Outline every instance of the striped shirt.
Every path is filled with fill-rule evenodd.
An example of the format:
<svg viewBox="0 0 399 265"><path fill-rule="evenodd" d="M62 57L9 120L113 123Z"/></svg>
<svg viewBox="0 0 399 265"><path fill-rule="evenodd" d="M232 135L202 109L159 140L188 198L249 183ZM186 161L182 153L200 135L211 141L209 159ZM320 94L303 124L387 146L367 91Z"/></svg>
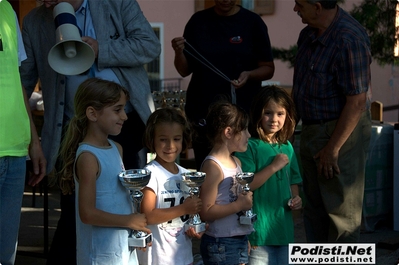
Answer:
<svg viewBox="0 0 399 265"><path fill-rule="evenodd" d="M338 119L343 108L346 102L346 96L360 94L368 91L371 84L370 80L371 76L370 71L371 58L370 41L365 29L352 17L338 6L338 11L333 21L326 31L321 36L317 36L317 29L307 26L301 31L298 41L298 51L294 68L293 93L294 99L299 116L304 120L327 120Z"/></svg>

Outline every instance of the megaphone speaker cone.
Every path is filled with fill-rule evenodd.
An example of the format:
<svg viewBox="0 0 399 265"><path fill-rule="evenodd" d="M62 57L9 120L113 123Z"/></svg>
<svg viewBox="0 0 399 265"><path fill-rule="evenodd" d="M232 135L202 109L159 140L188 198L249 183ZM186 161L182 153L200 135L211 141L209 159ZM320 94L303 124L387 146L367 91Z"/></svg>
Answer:
<svg viewBox="0 0 399 265"><path fill-rule="evenodd" d="M65 41L67 42L62 42L54 46L50 51L48 57L48 61L51 68L55 71L61 74L66 75L77 75L82 73L88 70L93 65L95 58L94 50L87 44L83 42L73 41ZM65 46L75 46L75 51L76 55L73 57L68 57L68 53L65 49Z"/></svg>
<svg viewBox="0 0 399 265"><path fill-rule="evenodd" d="M53 46L48 55L48 62L52 69L57 72L64 75L75 75L80 74L88 70L93 65L95 58L94 50L87 44L81 40L81 36L78 28L74 10L71 4L66 2L62 2L55 6L53 12L54 22L56 26L56 44Z"/></svg>

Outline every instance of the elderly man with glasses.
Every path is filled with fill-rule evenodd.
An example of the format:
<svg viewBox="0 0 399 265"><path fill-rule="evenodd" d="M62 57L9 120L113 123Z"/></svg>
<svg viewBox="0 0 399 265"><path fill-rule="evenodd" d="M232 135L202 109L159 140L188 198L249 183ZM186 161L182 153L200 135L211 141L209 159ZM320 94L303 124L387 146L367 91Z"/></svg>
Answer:
<svg viewBox="0 0 399 265"><path fill-rule="evenodd" d="M305 198L304 220L308 242L316 243L337 242L358 242L360 232L365 176L365 166L367 151L370 142L371 126L368 91L370 91L370 66L371 62L370 41L365 29L352 17L337 5L337 1L296 0L294 10L301 18L303 23L308 25L300 32L298 40L298 53L295 61L293 95L298 114L302 121L300 152L303 169L303 181Z"/></svg>

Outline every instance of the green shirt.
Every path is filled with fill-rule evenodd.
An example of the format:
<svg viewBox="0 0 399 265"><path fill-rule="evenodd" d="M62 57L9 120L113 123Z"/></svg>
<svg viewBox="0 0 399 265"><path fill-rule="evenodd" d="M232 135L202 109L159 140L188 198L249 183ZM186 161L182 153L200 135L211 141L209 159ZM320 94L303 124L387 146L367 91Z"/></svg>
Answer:
<svg viewBox="0 0 399 265"><path fill-rule="evenodd" d="M277 153L283 153L287 155L290 162L285 167L274 174L260 187L253 191L253 212L257 215L258 219L254 224L255 231L249 237L251 245L255 246L276 245L285 245L294 242L294 226L292 216L292 212L287 204L291 196L290 191L290 185L302 182L299 168L294 150L290 142L282 145L270 144L259 139L254 138L250 138L247 151L243 153L235 153L242 163L242 170L245 172L252 172L257 173L272 162Z"/></svg>
<svg viewBox="0 0 399 265"><path fill-rule="evenodd" d="M4 0L0 2L0 36L2 44L2 50L0 46L0 138L0 157L9 156L17 156L19 157L28 155L28 146L30 142L30 128L29 117L25 106L20 79L18 61L18 48L17 31L19 30L14 11L9 3Z"/></svg>

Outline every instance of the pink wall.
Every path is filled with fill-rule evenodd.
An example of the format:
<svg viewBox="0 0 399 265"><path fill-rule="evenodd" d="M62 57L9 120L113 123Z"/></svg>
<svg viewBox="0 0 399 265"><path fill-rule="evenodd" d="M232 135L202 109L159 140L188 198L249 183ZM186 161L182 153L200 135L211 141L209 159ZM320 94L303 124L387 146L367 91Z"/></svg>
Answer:
<svg viewBox="0 0 399 265"><path fill-rule="evenodd" d="M174 54L170 42L174 37L182 35L186 23L194 12L194 1L184 0L138 0L145 15L150 22L156 22L163 23L164 27L163 55L164 57L164 78L173 78L180 77L174 67L173 62ZM288 48L290 46L295 44L300 30L305 26L293 10L294 4L294 0L275 0L275 11L273 15L262 16L268 27L272 46ZM386 106L395 105L399 103L399 77L399 70L394 69L390 66L381 67L377 63L373 62L372 67L372 78L373 100L377 100L381 102ZM276 60L275 62L276 70L272 81L278 81L281 85L288 86L292 86L292 81L293 69L289 68L287 63ZM398 110L394 111L384 112L384 121L398 121ZM361 2L361 0L346 0L346 4L342 7L347 10L350 10L354 4ZM183 90L187 87L189 76L183 80ZM394 74L393 70L397 70L398 74Z"/></svg>
<svg viewBox="0 0 399 265"><path fill-rule="evenodd" d="M185 25L194 12L194 1L182 0L138 0L144 14L151 23L160 22L164 24L164 40L162 45L164 56L164 78L177 78L181 77L176 70L173 63L174 57L174 52L171 46L171 40L175 37L183 35ZM188 86L189 78L185 78L182 83L183 88L184 90Z"/></svg>

